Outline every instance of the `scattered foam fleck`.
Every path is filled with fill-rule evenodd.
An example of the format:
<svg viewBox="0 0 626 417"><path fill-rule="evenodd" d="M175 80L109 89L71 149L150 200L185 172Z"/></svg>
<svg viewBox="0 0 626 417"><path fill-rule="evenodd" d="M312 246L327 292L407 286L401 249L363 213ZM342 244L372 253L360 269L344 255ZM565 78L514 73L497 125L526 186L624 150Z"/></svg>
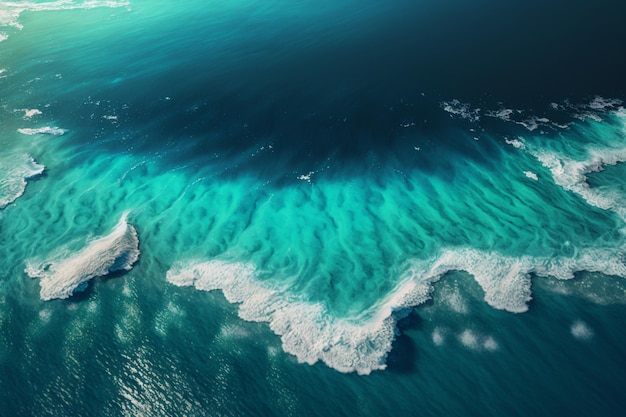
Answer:
<svg viewBox="0 0 626 417"><path fill-rule="evenodd" d="M519 139L506 139L505 142L510 145L518 149L525 149L526 147L523 141Z"/></svg>
<svg viewBox="0 0 626 417"><path fill-rule="evenodd" d="M535 181L538 181L538 177L536 173L529 171L523 171L526 177Z"/></svg>
<svg viewBox="0 0 626 417"><path fill-rule="evenodd" d="M588 340L593 337L593 331L584 321L578 320L571 325L570 330L571 334L577 339L582 340Z"/></svg>
<svg viewBox="0 0 626 417"><path fill-rule="evenodd" d="M456 99L449 101L443 101L440 105L443 110L449 113L454 116L471 121L472 122L476 122L480 120L480 108L474 109L467 103L463 103Z"/></svg>
<svg viewBox="0 0 626 417"><path fill-rule="evenodd" d="M37 115L41 115L43 113L38 109L23 109L24 113L23 119L27 120Z"/></svg>
<svg viewBox="0 0 626 417"><path fill-rule="evenodd" d="M311 171L309 173L305 175L301 175L297 177L297 179L305 181L311 183L311 178L314 173L315 172Z"/></svg>
<svg viewBox="0 0 626 417"><path fill-rule="evenodd" d="M432 337L433 343L438 346L440 346L444 344L445 340L445 335L443 329L437 327L433 330Z"/></svg>
<svg viewBox="0 0 626 417"><path fill-rule="evenodd" d="M110 234L93 240L79 252L68 254L64 253L55 259L43 261L28 261L25 271L32 278L39 277L41 288L40 296L42 300L50 300L56 298L69 298L74 292L83 290L91 279L98 276L103 276L114 271L130 270L139 257L138 240L137 233L133 226L127 223L127 213L124 213Z"/></svg>
<svg viewBox="0 0 626 417"><path fill-rule="evenodd" d="M482 335L473 331L469 329L465 329L461 334L459 334L458 338L462 345L472 350L479 351L484 351L484 350L492 352L498 349L498 344L492 336L486 335Z"/></svg>

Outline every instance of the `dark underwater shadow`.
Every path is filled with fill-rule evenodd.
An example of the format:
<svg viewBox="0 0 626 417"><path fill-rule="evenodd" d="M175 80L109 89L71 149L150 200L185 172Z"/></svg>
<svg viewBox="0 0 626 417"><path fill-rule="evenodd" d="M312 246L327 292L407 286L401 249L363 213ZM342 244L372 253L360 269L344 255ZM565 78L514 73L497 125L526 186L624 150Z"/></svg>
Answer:
<svg viewBox="0 0 626 417"><path fill-rule="evenodd" d="M110 280L121 278L126 275L132 271L122 270L119 270L110 272L106 275L95 277L85 282L79 286L67 300L73 302L84 302L90 299L94 291L96 286L100 284L106 284Z"/></svg>
<svg viewBox="0 0 626 417"><path fill-rule="evenodd" d="M418 349L414 341L406 332L412 330L419 330L423 328L423 320L413 308L408 316L397 321L397 328L400 333L396 338L392 345L392 349L387 358L387 370L393 373L400 374L409 374L417 371L417 364L419 357Z"/></svg>

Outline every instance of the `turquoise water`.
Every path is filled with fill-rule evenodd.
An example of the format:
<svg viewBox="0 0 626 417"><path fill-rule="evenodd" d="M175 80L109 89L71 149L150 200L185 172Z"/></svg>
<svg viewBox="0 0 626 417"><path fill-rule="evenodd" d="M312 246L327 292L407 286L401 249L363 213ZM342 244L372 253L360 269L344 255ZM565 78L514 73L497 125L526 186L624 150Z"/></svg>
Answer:
<svg viewBox="0 0 626 417"><path fill-rule="evenodd" d="M607 33L622 5L546 7L540 20L523 6L501 6L478 0L455 4L392 2L190 2L90 1L0 2L0 260L0 383L5 415L467 415L620 415L625 377L624 324L626 298L624 162L626 158L625 84L603 53L619 45L618 27ZM586 47L603 41L575 65L569 57L572 41ZM552 69L520 63L520 56L531 47ZM576 32L581 16L600 22L591 39ZM518 32L527 20L539 24L534 34ZM499 67L492 66L494 50L504 57ZM550 36L557 15L562 35Z"/></svg>

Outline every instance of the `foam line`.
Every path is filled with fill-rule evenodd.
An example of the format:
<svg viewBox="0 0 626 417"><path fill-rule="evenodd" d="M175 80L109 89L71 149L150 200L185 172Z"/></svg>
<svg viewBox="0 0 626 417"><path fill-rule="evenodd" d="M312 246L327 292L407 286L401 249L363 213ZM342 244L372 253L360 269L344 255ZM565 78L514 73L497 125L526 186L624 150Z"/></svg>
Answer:
<svg viewBox="0 0 626 417"><path fill-rule="evenodd" d="M45 126L40 128L22 128L18 129L18 132L25 135L37 135L41 134L57 136L63 135L67 132L63 129L56 127Z"/></svg>
<svg viewBox="0 0 626 417"><path fill-rule="evenodd" d="M374 370L386 369L385 361L395 336L395 325L397 318L402 317L404 306L421 304L429 298L430 286L412 281L406 282L371 311L365 312L362 316L350 318L334 318L323 305L295 299L286 290L272 287L256 278L257 271L252 264L213 260L215 261L177 263L167 272L167 280L176 286L193 286L201 290L222 290L229 302L241 303L239 313L242 319L252 321L269 322L272 331L281 337L284 350L296 356L299 362L313 364L320 360L338 371L368 374Z"/></svg>
<svg viewBox="0 0 626 417"><path fill-rule="evenodd" d="M106 275L111 272L117 271L130 270L139 257L140 252L138 248L139 241L135 228L126 221L128 213L124 213L110 234L91 241L81 250L75 253L61 252L63 254L42 262L36 261L28 261L25 271L32 278L40 277L41 290L40 295L42 300L61 299L68 298L76 291L82 290L92 278Z"/></svg>
<svg viewBox="0 0 626 417"><path fill-rule="evenodd" d="M95 0L80 2L69 0L59 0L40 3L29 1L0 1L0 27L12 27L20 30L24 27L19 21L20 15L26 11L50 11L61 10L84 9L90 9L100 7L108 7L112 8L121 7L127 7L131 4L127 1Z"/></svg>
<svg viewBox="0 0 626 417"><path fill-rule="evenodd" d="M280 336L285 351L296 356L299 362L311 364L321 361L338 371L368 374L373 371L385 369L387 356L397 335L396 322L407 314L411 308L427 301L433 289L432 284L450 271L462 270L471 274L484 290L486 302L494 308L519 313L527 311L531 295L531 274L565 279L572 278L577 271L593 271L616 276L626 277L623 251L608 249L592 249L581 251L571 258L508 257L496 253L462 248L443 251L440 255L431 259L410 262L395 289L377 304L353 317L336 318L321 303L311 303L292 294L285 288L272 286L269 282L259 280L257 269L253 264L220 260L176 262L167 273L167 281L178 286L191 286L204 291L221 290L230 303L240 303L239 314L246 321L268 322L273 332ZM487 338L481 346L488 350L497 350L497 342Z"/></svg>
<svg viewBox="0 0 626 417"><path fill-rule="evenodd" d="M28 180L42 174L45 168L44 165L39 164L29 155L24 155L18 158L12 157L4 159L0 166L0 209L4 209L8 205L12 203L24 194Z"/></svg>

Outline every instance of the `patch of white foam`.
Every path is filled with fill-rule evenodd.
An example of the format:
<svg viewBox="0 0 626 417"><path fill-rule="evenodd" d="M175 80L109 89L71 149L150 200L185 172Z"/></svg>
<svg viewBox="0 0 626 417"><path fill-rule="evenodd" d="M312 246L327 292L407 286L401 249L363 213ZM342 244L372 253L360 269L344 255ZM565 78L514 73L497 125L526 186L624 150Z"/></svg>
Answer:
<svg viewBox="0 0 626 417"><path fill-rule="evenodd" d="M505 139L505 142L510 145L518 149L524 149L527 147L521 139Z"/></svg>
<svg viewBox="0 0 626 417"><path fill-rule="evenodd" d="M24 113L23 119L27 120L37 115L41 115L43 113L38 109L23 109Z"/></svg>
<svg viewBox="0 0 626 417"><path fill-rule="evenodd" d="M496 351L499 346L495 339L491 336L487 335L483 335L469 329L467 329L457 336L462 345L470 349L478 351Z"/></svg>
<svg viewBox="0 0 626 417"><path fill-rule="evenodd" d="M22 196L26 188L28 180L42 174L45 168L43 165L39 164L29 155L22 155L18 157L3 158L0 165L0 209L4 208Z"/></svg>
<svg viewBox="0 0 626 417"><path fill-rule="evenodd" d="M85 288L89 280L98 276L103 276L114 271L130 270L139 257L138 238L135 228L126 221L128 213L124 213L110 234L93 240L77 253L64 253L50 260L42 261L28 261L25 271L32 278L40 277L41 290L40 295L42 300L48 300L56 298L64 299L70 297L75 291L79 291Z"/></svg>
<svg viewBox="0 0 626 417"><path fill-rule="evenodd" d="M299 180L305 181L311 183L311 179L312 175L316 172L310 171L309 173L305 175L303 174L297 177L298 181Z"/></svg>
<svg viewBox="0 0 626 417"><path fill-rule="evenodd" d="M445 334L444 330L438 327L437 327L433 330L432 334L432 338L433 342L436 346L442 346L445 342Z"/></svg>
<svg viewBox="0 0 626 417"><path fill-rule="evenodd" d="M571 334L577 339L582 340L588 340L592 338L594 333L592 329L584 322L580 320L576 320L571 326L570 329Z"/></svg>
<svg viewBox="0 0 626 417"><path fill-rule="evenodd" d="M500 119L504 121L511 121L511 116L516 113L520 113L522 111L516 110L503 108L496 111L486 111L485 114L486 116Z"/></svg>
<svg viewBox="0 0 626 417"><path fill-rule="evenodd" d="M404 283L372 310L358 317L346 318L334 318L323 305L299 300L284 289L272 287L256 278L256 269L252 264L216 260L207 262L177 263L167 272L167 281L178 286L194 286L202 291L221 290L231 303L240 303L239 314L244 320L269 322L271 330L281 337L283 349L297 358L299 362L311 364L321 361L340 372L355 372L368 375L373 370L385 369L386 358L396 334L395 323L406 307L421 304L429 298L430 288L429 284L411 280Z"/></svg>
<svg viewBox="0 0 626 417"><path fill-rule="evenodd" d="M40 128L22 128L18 129L18 132L25 135L49 135L58 136L63 135L67 132L63 129L56 127L45 126Z"/></svg>
<svg viewBox="0 0 626 417"><path fill-rule="evenodd" d="M449 113L454 116L471 121L472 122L476 122L480 120L480 108L473 109L468 103L463 103L456 99L449 101L443 101L440 105L443 110Z"/></svg>
<svg viewBox="0 0 626 417"><path fill-rule="evenodd" d="M544 117L533 116L521 121L517 121L516 123L524 127L530 131L534 131L541 126L550 126L550 120Z"/></svg>
<svg viewBox="0 0 626 417"><path fill-rule="evenodd" d="M523 171L523 172L526 177L535 181L539 181L537 180L539 179L536 173L529 171Z"/></svg>
<svg viewBox="0 0 626 417"><path fill-rule="evenodd" d="M0 32L0 42L2 42L8 39L8 34L5 32Z"/></svg>

